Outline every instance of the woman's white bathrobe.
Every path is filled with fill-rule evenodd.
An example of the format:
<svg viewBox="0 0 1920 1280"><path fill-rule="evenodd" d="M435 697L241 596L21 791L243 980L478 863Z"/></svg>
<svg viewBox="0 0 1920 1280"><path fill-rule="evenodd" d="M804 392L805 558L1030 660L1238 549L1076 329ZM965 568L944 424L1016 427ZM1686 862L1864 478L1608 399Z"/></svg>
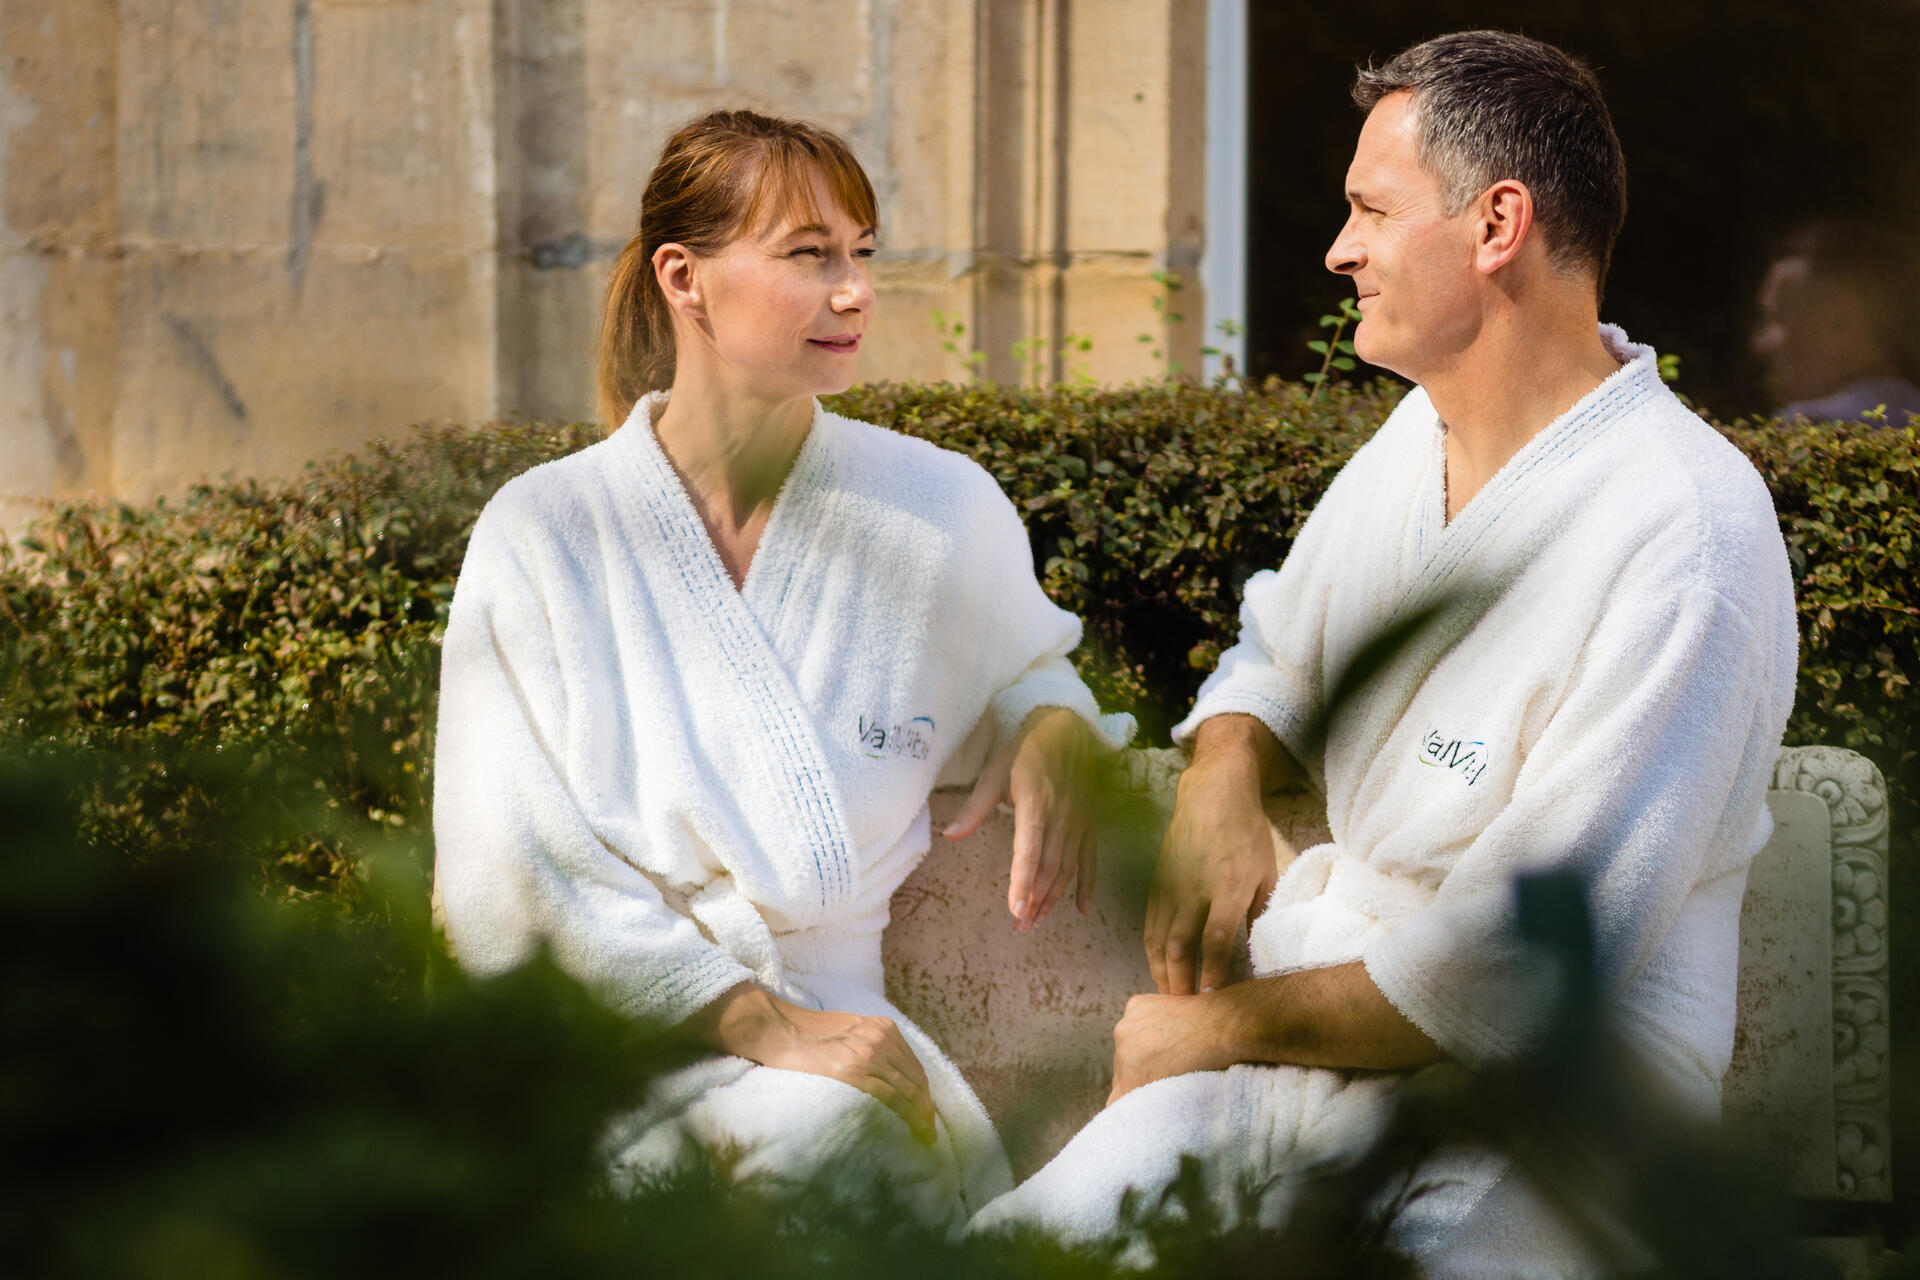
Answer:
<svg viewBox="0 0 1920 1280"><path fill-rule="evenodd" d="M1661 384L1653 352L1608 326L1601 333L1623 367L1524 446L1449 524L1444 517L1444 429L1424 391L1414 389L1332 483L1279 572L1258 573L1245 585L1241 633L1174 736L1185 741L1208 716L1243 712L1264 721L1326 793L1331 840L1293 861L1250 934L1252 969L1264 976L1361 960L1384 995L1453 1057L1473 1064L1514 1055L1540 1031L1552 1005L1542 962L1524 953L1513 928L1513 873L1527 867L1572 867L1587 879L1601 973L1623 1032L1676 1091L1711 1112L1732 1048L1740 902L1748 863L1771 833L1763 795L1794 692L1797 640L1788 564L1770 498L1753 466ZM1148 1085L1097 1118L1046 1168L976 1221L1038 1220L1080 1237L1111 1230L1120 1190L1130 1182L1157 1191L1185 1151L1213 1158L1217 1174L1279 1180L1268 1211L1284 1212L1287 1178L1312 1158L1363 1147L1381 1117L1390 1079L1287 1067L1242 1066ZM1322 743L1311 734L1329 690L1362 647L1395 621L1437 604L1446 608L1333 718ZM1474 1176L1425 1203L1402 1245L1436 1250L1492 1179Z"/></svg>
<svg viewBox="0 0 1920 1280"><path fill-rule="evenodd" d="M559 964L627 1013L673 1024L749 979L796 1003L894 1018L927 1070L941 1123L934 1149L912 1144L902 1123L851 1086L724 1056L658 1081L641 1112L617 1126L612 1159L630 1177L657 1171L694 1143L745 1151L743 1171L800 1178L849 1149L873 1150L901 1194L938 1220L972 1211L1011 1182L986 1112L942 1052L884 999L880 947L891 895L929 848L928 793L944 775L967 776L1040 705L1074 709L1115 749L1132 733L1128 717L1103 717L1067 660L1080 624L1041 593L1022 523L989 474L959 454L818 409L740 590L736 590L649 424L658 396L605 441L512 480L487 504L473 532L445 635L435 780L436 887L454 954L477 973L502 972L547 946Z"/></svg>

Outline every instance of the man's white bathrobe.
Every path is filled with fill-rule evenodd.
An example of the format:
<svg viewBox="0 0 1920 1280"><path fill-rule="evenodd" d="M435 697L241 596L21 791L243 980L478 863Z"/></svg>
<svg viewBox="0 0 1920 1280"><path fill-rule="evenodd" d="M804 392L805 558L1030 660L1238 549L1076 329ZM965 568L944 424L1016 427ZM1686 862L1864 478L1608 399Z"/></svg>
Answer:
<svg viewBox="0 0 1920 1280"><path fill-rule="evenodd" d="M1587 879L1600 971L1623 1032L1676 1092L1711 1113L1732 1049L1740 903L1748 864L1771 832L1763 794L1791 704L1798 651L1789 567L1768 492L1750 463L1661 384L1653 351L1604 326L1603 337L1624 366L1524 446L1450 523L1445 519L1444 428L1417 387L1334 480L1282 567L1247 581L1239 642L1227 652L1174 737L1185 742L1208 716L1244 712L1265 722L1326 794L1331 842L1305 851L1288 867L1249 937L1253 971L1263 976L1361 961L1381 992L1453 1058L1475 1064L1515 1055L1543 1028L1553 997L1541 962L1524 954L1513 926L1515 871L1571 867ZM1029 1219L1082 1238L1112 1230L1120 1193L1129 1182L1157 1193L1185 1151L1206 1158L1219 1176L1277 1180L1265 1212L1278 1218L1305 1163L1362 1147L1378 1127L1393 1078L1289 1067L1241 1066L1159 1082L1134 1092L1097 1118L1047 1167L976 1220L976 1227ZM1311 733L1329 691L1359 650L1396 620L1441 603L1448 606L1332 719L1322 742ZM1399 1243L1434 1260L1498 1172L1481 1169L1425 1202Z"/></svg>
<svg viewBox="0 0 1920 1280"><path fill-rule="evenodd" d="M775 506L742 589L736 590L649 424L657 396L605 441L512 480L486 505L472 536L445 635L435 780L436 886L451 947L469 970L499 973L547 945L558 964L628 1013L673 1024L745 980L802 1004L894 1018L927 1070L940 1119L938 1143L920 1148L898 1119L849 1085L722 1056L657 1081L643 1109L616 1126L610 1157L626 1179L660 1171L696 1144L744 1153L739 1172L800 1179L855 1149L879 1162L897 1192L937 1221L962 1217L1011 1184L1005 1158L985 1112L949 1060L884 998L880 947L891 895L929 848L928 793L943 776L967 776L1039 706L1074 709L1115 749L1132 734L1129 717L1103 717L1067 660L1081 626L1041 593L1022 523L990 475L963 456L819 409Z"/></svg>

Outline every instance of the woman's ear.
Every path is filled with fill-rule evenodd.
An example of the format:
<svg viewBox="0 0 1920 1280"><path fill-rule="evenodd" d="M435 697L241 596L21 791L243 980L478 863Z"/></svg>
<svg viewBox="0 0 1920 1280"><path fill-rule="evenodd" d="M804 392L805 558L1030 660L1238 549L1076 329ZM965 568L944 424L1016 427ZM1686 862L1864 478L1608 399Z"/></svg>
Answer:
<svg viewBox="0 0 1920 1280"><path fill-rule="evenodd" d="M676 243L668 243L660 246L652 255L652 266L662 293L671 309L689 320L702 319L704 314L696 259L684 246Z"/></svg>
<svg viewBox="0 0 1920 1280"><path fill-rule="evenodd" d="M1484 274L1491 274L1503 267L1519 253L1529 238L1534 217L1534 208L1530 190L1517 180L1504 179L1495 183L1482 193L1477 204L1475 266Z"/></svg>

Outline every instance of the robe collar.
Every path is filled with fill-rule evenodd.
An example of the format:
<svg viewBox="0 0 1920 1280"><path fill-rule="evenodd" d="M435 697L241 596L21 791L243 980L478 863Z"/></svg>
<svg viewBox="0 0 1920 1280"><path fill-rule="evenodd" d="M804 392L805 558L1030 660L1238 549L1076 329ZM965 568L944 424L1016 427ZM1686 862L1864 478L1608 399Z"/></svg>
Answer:
<svg viewBox="0 0 1920 1280"><path fill-rule="evenodd" d="M826 498L838 467L833 445L836 417L814 400L810 428L776 497L743 583L736 590L745 605L771 630L786 604L792 583L828 517ZM732 580L676 470L659 443L651 422L666 405L669 393L658 390L640 397L620 430L623 435L630 432L644 468L654 480L666 479L649 498L656 505L685 508L666 512L674 526L705 553L698 558L732 590Z"/></svg>
<svg viewBox="0 0 1920 1280"><path fill-rule="evenodd" d="M1539 432L1508 460L1452 521L1427 531L1423 541L1434 548L1420 575L1417 594L1430 599L1446 592L1476 563L1476 552L1493 536L1506 531L1526 505L1521 498L1655 397L1672 395L1658 374L1656 353L1652 347L1632 342L1618 325L1602 324L1598 332L1609 353L1622 365ZM1444 429L1436 414L1429 413L1432 438L1440 461L1430 477L1440 496L1424 504L1428 523L1444 522Z"/></svg>

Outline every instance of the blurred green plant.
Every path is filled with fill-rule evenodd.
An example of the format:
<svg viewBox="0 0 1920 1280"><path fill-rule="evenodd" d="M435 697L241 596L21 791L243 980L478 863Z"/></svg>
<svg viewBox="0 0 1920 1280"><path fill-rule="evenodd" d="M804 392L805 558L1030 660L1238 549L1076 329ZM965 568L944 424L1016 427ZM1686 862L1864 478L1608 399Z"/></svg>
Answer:
<svg viewBox="0 0 1920 1280"><path fill-rule="evenodd" d="M1242 382L1241 376L1231 353L1213 345L1203 345L1200 352L1204 357L1221 356L1222 364L1217 380L1223 385ZM1214 325L1223 338L1229 341L1245 333L1246 329L1242 323L1232 318L1223 318Z"/></svg>
<svg viewBox="0 0 1920 1280"><path fill-rule="evenodd" d="M961 362L969 379L982 377L987 356L984 351L962 344L967 328L959 317L937 308L932 312L934 325L942 340L942 349L952 355Z"/></svg>
<svg viewBox="0 0 1920 1280"><path fill-rule="evenodd" d="M614 1015L542 957L501 977L475 982L444 958L428 923L417 836L389 828L361 856L362 912L262 894L248 851L291 824L325 834L351 821L308 785L278 799L261 782L297 783L301 760L183 748L157 752L161 766L193 790L235 798L172 843L135 858L79 835L102 780L129 765L112 749L77 750L2 740L0 756L0 998L8 1012L0 1071L0 1144L10 1193L0 1201L0 1242L11 1274L54 1277L212 1275L233 1277L627 1275L1053 1280L1263 1276L1282 1258L1290 1276L1358 1278L1416 1274L1387 1244L1391 1215L1418 1192L1423 1162L1443 1145L1464 1140L1514 1154L1547 1195L1628 1241L1641 1274L1733 1278L1815 1274L1781 1237L1785 1215L1727 1151L1632 1090L1588 988L1574 984L1559 1031L1526 1060L1481 1073L1455 1067L1414 1077L1379 1144L1356 1158L1301 1171L1302 1197L1278 1232L1257 1225L1260 1186L1212 1186L1193 1163L1165 1196L1127 1213L1151 1260L1122 1252L1123 1240L1075 1250L1036 1233L952 1240L921 1225L855 1168L830 1172L834 1185L783 1191L732 1182L724 1152L617 1197L607 1192L601 1154L607 1122L686 1056L666 1035ZM1558 885L1533 933L1556 947L1565 972L1589 975L1578 885Z"/></svg>
<svg viewBox="0 0 1920 1280"><path fill-rule="evenodd" d="M608 1194L601 1145L610 1118L637 1103L653 1077L686 1054L658 1031L615 1016L544 959L478 983L447 961L430 933L416 837L394 830L361 857L365 910L349 918L323 904L265 897L245 850L285 822L284 805L261 791L261 757L180 749L163 754L164 767L199 790L243 797L164 850L135 861L76 834L104 776L127 765L116 753L0 743L0 997L7 1011L0 1071L0 1145L9 1193L0 1200L0 1244L7 1274L38 1277L633 1276L1112 1276L1098 1251L1074 1253L1042 1240L949 1242L895 1207L882 1185L856 1200L818 1188L780 1196L731 1183L723 1157L655 1180L630 1199ZM343 821L307 786L291 801L298 823L324 833ZM282 779L301 766L289 760L264 771Z"/></svg>
<svg viewBox="0 0 1920 1280"><path fill-rule="evenodd" d="M1357 324L1361 317L1357 309L1357 298L1347 298L1340 301L1337 312L1320 316L1317 323L1320 328L1333 330L1329 338L1310 340L1307 345L1310 351L1324 356L1320 369L1303 375L1303 380L1314 388L1308 397L1311 404L1333 372L1350 373L1356 368L1354 345L1342 337L1350 324Z"/></svg>

